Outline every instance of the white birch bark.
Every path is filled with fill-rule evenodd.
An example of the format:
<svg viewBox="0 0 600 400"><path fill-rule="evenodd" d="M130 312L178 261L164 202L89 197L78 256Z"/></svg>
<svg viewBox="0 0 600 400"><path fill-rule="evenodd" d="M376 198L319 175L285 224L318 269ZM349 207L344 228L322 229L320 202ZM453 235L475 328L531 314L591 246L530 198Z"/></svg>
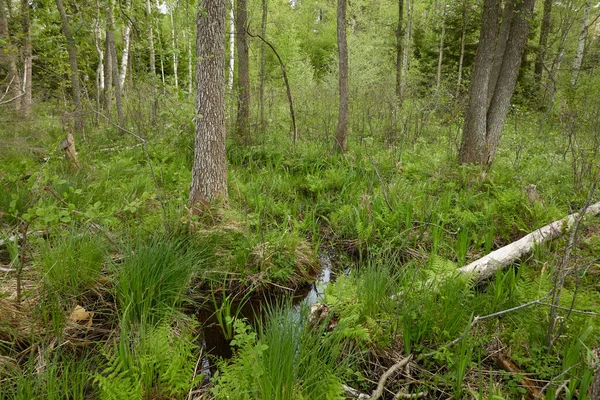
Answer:
<svg viewBox="0 0 600 400"><path fill-rule="evenodd" d="M154 38L153 31L153 21L151 4L150 0L147 0L146 5L146 10L148 21L149 46L150 48L150 71L152 76L154 77L156 73L155 56Z"/></svg>
<svg viewBox="0 0 600 400"><path fill-rule="evenodd" d="M579 37L576 52L573 63L572 70L571 85L576 85L579 73L583 60L585 46L588 34L589 26L589 14L591 9L592 3L588 0L585 5L582 22L582 26Z"/></svg>
<svg viewBox="0 0 600 400"><path fill-rule="evenodd" d="M123 49L122 54L121 65L119 75L119 83L121 88L124 88L125 81L127 73L127 68L128 66L130 49L131 33L132 26L131 21L127 19L123 35ZM126 10L130 10L130 1L127 1L125 5Z"/></svg>
<svg viewBox="0 0 600 400"><path fill-rule="evenodd" d="M234 78L235 62L235 29L234 6L234 0L230 0L230 4L229 27L230 28L229 37L230 54L229 63L228 86L229 91L233 89Z"/></svg>
<svg viewBox="0 0 600 400"><path fill-rule="evenodd" d="M406 25L404 38L403 59L402 64L401 97L404 97L404 93L406 85L406 79L408 71L409 65L409 60L410 42L412 35L412 16L413 12L414 0L407 0Z"/></svg>
<svg viewBox="0 0 600 400"><path fill-rule="evenodd" d="M179 88L178 81L178 59L177 42L175 32L173 13L173 9L169 10L171 26L172 39L173 61L173 66L174 80L175 88Z"/></svg>

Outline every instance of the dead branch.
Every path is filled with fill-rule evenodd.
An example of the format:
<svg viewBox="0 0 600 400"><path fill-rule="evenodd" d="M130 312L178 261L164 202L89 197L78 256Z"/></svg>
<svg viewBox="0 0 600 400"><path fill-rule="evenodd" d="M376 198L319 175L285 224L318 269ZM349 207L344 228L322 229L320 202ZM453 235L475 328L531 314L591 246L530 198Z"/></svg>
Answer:
<svg viewBox="0 0 600 400"><path fill-rule="evenodd" d="M387 379L399 369L402 368L409 363L412 358L412 354L398 362L388 369L380 378L377 387L373 392L370 398L371 400L375 400L379 398L383 393L384 387Z"/></svg>

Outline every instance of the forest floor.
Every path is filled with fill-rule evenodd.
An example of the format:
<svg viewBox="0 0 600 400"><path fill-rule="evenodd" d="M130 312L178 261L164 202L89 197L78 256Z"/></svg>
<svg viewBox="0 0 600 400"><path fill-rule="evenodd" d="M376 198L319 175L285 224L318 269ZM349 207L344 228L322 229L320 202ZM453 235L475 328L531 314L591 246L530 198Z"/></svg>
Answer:
<svg viewBox="0 0 600 400"><path fill-rule="evenodd" d="M600 227L597 218L584 219L566 264L564 258L570 235L534 249L534 253L479 285L452 272L548 223L580 210L591 195L593 161L578 157L567 148L568 138L549 127L539 136L536 114L507 125L493 168L488 171L456 164L457 132L432 119L425 129L378 137L351 137L348 154L331 154L331 137L302 137L293 150L288 135L269 132L251 144L227 143L229 203L214 205L199 218L186 209L193 156L193 123L167 115L142 125L137 121L126 124L128 132L103 122L76 139L80 167L69 166L58 146L66 132L58 119L47 116L27 123L2 124L0 141L0 399L160 399L343 399L351 388L371 396L381 382L380 398L460 399L587 398L598 361L600 301L599 282ZM294 302L291 295L303 296L322 268L324 255L331 258L332 279L317 300L326 306L310 311L307 302ZM215 334L227 357L215 357L211 340ZM564 270L557 308L551 304ZM379 379L394 365L400 366L383 382Z"/></svg>

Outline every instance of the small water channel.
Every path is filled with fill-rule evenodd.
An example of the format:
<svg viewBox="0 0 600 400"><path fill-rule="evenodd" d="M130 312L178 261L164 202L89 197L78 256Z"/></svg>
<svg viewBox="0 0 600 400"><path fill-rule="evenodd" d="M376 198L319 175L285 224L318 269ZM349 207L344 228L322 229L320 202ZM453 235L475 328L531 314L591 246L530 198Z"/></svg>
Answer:
<svg viewBox="0 0 600 400"><path fill-rule="evenodd" d="M229 341L225 336L221 327L218 323L215 313L215 306L212 299L205 301L203 306L196 311L196 315L202 326L203 337L201 341L204 355L202 362L202 373L209 377L216 371L215 361L218 358L230 358L232 354ZM320 251L319 256L320 272L314 283L295 290L290 296L293 305L298 312L304 307L309 307L318 302L324 295L325 289L334 276L332 272L333 267L331 259L326 251ZM265 296L250 296L246 302L234 301L232 305L233 312L237 314L239 306L239 316L248 319L251 323L262 316L265 308L272 305L276 305L281 299L282 295L267 295Z"/></svg>

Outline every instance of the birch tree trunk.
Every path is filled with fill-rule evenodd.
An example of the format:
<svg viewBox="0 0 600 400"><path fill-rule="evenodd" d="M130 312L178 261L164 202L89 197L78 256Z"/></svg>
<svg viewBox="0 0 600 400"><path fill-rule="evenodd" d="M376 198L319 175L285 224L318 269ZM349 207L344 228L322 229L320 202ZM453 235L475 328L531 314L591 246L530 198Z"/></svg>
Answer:
<svg viewBox="0 0 600 400"><path fill-rule="evenodd" d="M235 67L235 27L234 4L234 0L231 0L230 3L229 28L229 48L230 52L228 76L228 83L227 85L230 92L233 88Z"/></svg>
<svg viewBox="0 0 600 400"><path fill-rule="evenodd" d="M172 42L173 66L174 80L174 84L176 89L179 87L178 82L178 57L177 38L176 38L174 22L173 15L174 10L172 8L169 12L171 25Z"/></svg>
<svg viewBox="0 0 600 400"><path fill-rule="evenodd" d="M576 85L579 73L583 60L584 52L588 34L589 24L589 15L592 5L591 1L587 0L585 6L582 21L582 26L578 40L576 52L573 63L572 70L571 85L575 86Z"/></svg>
<svg viewBox="0 0 600 400"><path fill-rule="evenodd" d="M8 25L7 11L2 0L0 0L0 39L4 42L5 46L0 53L0 65L2 65L8 70L7 83L10 87L10 98L2 101L5 102L12 102L15 111L20 110L22 93L21 79L17 68L16 57L17 59L16 50L12 44L10 37Z"/></svg>
<svg viewBox="0 0 600 400"><path fill-rule="evenodd" d="M541 84L541 80L543 72L543 69L545 58L547 51L547 43L550 30L552 7L554 0L544 0L543 13L541 27L538 50L536 57L534 71L534 78L539 88Z"/></svg>
<svg viewBox="0 0 600 400"><path fill-rule="evenodd" d="M187 28L185 32L186 33L187 45L188 70L188 91L191 95L193 92L193 70L192 47L192 36L191 29Z"/></svg>
<svg viewBox="0 0 600 400"><path fill-rule="evenodd" d="M446 5L445 0L442 4L442 9L441 32L438 51L438 63L437 68L436 87L436 91L439 92L441 81L442 67L443 59L444 45L445 31Z"/></svg>
<svg viewBox="0 0 600 400"><path fill-rule="evenodd" d="M260 122L261 130L264 134L266 127L265 121L264 98L265 72L266 73L265 46L264 40L260 42L260 59L261 63L260 74L259 100L260 116ZM266 36L267 15L268 11L268 0L261 0L262 8L261 31L261 35L264 39Z"/></svg>
<svg viewBox="0 0 600 400"><path fill-rule="evenodd" d="M127 72L129 60L130 48L131 35L132 23L128 17L124 28L123 39L123 48L122 52L121 65L119 75L119 84L121 89L125 88L125 83ZM129 11L131 2L128 0L125 5L126 10Z"/></svg>
<svg viewBox="0 0 600 400"><path fill-rule="evenodd" d="M250 90L249 67L249 57L246 31L247 25L247 0L236 0L235 19L235 23L237 54L237 71L238 79L237 83L238 97L238 112L236 122L236 136L243 141L250 142L250 131L249 127L250 109Z"/></svg>
<svg viewBox="0 0 600 400"><path fill-rule="evenodd" d="M151 75L154 78L156 74L156 58L154 42L153 25L153 16L151 2L150 0L146 0L146 13L148 21L149 48L150 54L149 66Z"/></svg>
<svg viewBox="0 0 600 400"><path fill-rule="evenodd" d="M24 119L28 119L30 117L32 102L32 51L30 6L28 0L21 0L21 14L22 36L22 49L23 67L22 90L23 94L20 108L21 114Z"/></svg>
<svg viewBox="0 0 600 400"><path fill-rule="evenodd" d="M457 87L456 89L455 98L459 98L460 93L461 89L464 57L465 51L466 29L467 25L469 4L468 0L464 0L462 6L462 27L460 47L460 51L458 69Z"/></svg>
<svg viewBox="0 0 600 400"><path fill-rule="evenodd" d="M347 149L347 140L349 120L349 105L348 74L348 54L346 34L346 9L347 5L346 0L338 0L337 7L337 32L338 46L339 68L339 109L338 122L334 146L334 151L339 152L345 152Z"/></svg>
<svg viewBox="0 0 600 400"><path fill-rule="evenodd" d="M199 10L197 20L197 39L196 43L197 65L196 71L197 83L197 91L196 104L197 109L195 147L194 165L192 171L192 181L189 198L189 204L193 213L201 213L208 204L218 198L227 199L227 182L225 150L225 86L224 69L225 65L224 52L226 0L202 0L199 5Z"/></svg>
<svg viewBox="0 0 600 400"><path fill-rule="evenodd" d="M403 37L404 33L403 28L403 10L404 0L398 0L398 21L396 31L396 96L398 104L401 105L402 103L402 76L403 54Z"/></svg>
<svg viewBox="0 0 600 400"><path fill-rule="evenodd" d="M118 62L114 38L114 26L112 12L112 0L107 4L106 11L107 28L106 33L106 42L107 50L110 55L110 62L111 64L110 69L112 73L111 76L112 83L114 87L114 93L117 112L117 118L120 124L123 119L122 101Z"/></svg>
<svg viewBox="0 0 600 400"><path fill-rule="evenodd" d="M70 27L65 9L61 0L56 0L56 4L61 18L62 28L67 45L67 49L69 57L69 61L71 72L71 82L73 99L75 107L75 128L76 132L80 132L84 129L84 124L82 112L81 95L78 73L77 51Z"/></svg>
<svg viewBox="0 0 600 400"><path fill-rule="evenodd" d="M412 19L414 0L407 0L407 7L406 28L404 32L404 44L402 60L402 68L400 90L401 98L403 98L406 86L406 81L408 72L409 64L409 59L410 43L412 36Z"/></svg>

